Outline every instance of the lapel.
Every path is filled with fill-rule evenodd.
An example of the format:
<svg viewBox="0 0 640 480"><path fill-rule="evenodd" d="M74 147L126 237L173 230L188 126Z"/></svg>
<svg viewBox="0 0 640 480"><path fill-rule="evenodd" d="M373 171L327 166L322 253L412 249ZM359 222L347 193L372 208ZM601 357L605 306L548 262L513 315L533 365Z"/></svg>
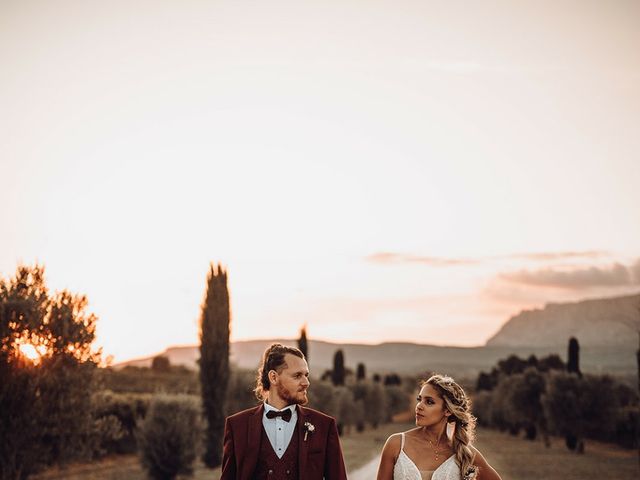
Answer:
<svg viewBox="0 0 640 480"><path fill-rule="evenodd" d="M249 447L247 450L245 460L243 463L243 473L242 478L249 479L253 477L253 473L256 467L260 448L262 428L262 422L264 407L261 403L250 416L248 420L247 439L247 444Z"/></svg>
<svg viewBox="0 0 640 480"><path fill-rule="evenodd" d="M299 447L298 452L299 478L303 478L305 477L304 473L307 472L307 466L308 450L311 439L311 435L309 434L305 442L304 435L304 424L307 420L307 414L305 408L297 404L298 419L296 427L298 438L298 445Z"/></svg>

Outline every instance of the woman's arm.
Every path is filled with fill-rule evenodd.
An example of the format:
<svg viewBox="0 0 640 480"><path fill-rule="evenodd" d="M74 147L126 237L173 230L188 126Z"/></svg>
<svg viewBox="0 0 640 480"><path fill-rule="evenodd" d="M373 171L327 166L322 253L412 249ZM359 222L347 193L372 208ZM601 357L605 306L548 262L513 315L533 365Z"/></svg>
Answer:
<svg viewBox="0 0 640 480"><path fill-rule="evenodd" d="M377 476L377 480L393 480L393 470L400 451L401 439L401 434L394 434L389 437L384 445L378 470Z"/></svg>
<svg viewBox="0 0 640 480"><path fill-rule="evenodd" d="M475 480L501 480L501 478L497 472L491 467L481 453L477 449L473 448L475 452L475 456L473 464L479 469L478 474Z"/></svg>

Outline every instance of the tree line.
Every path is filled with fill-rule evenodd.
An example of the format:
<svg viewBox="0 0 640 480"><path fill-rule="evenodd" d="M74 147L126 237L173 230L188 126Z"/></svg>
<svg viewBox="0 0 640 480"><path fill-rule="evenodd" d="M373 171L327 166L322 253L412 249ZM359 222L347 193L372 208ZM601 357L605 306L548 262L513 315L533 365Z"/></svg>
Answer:
<svg viewBox="0 0 640 480"><path fill-rule="evenodd" d="M551 434L564 437L567 448L579 453L584 451L586 439L591 439L617 443L628 448L637 447L639 414L638 394L634 388L607 375L582 375L579 364L579 344L576 338L570 338L568 346L568 360L566 365L557 354L539 359L532 355L526 360L513 355L501 361L489 373L483 372L478 376L474 398L474 412L477 416L479 424L509 432L516 436L522 432L527 440L534 440L540 436L548 447Z"/></svg>
<svg viewBox="0 0 640 480"><path fill-rule="evenodd" d="M126 367L122 369L100 368L101 351L93 346L97 317L87 312L87 298L67 291L50 292L46 285L43 266L32 267L20 266L13 277L0 280L0 444L0 480L25 480L42 469L75 461L92 461L108 454L138 454L142 465L151 479L164 480L191 473L198 457L210 468L220 465L224 419L228 415L257 404L254 394L255 372L233 368L229 363L229 328L231 319L226 271L219 265L210 265L200 321L200 358L198 372L171 365L168 358L156 357L149 368ZM334 416L338 422L341 434L376 427L409 406L409 395L397 375L367 377L364 364L357 365L356 374L346 367L343 352L337 351L333 369L314 381L309 393L310 406ZM309 357L306 328L302 328L298 345ZM37 355L25 355L25 348L30 348Z"/></svg>

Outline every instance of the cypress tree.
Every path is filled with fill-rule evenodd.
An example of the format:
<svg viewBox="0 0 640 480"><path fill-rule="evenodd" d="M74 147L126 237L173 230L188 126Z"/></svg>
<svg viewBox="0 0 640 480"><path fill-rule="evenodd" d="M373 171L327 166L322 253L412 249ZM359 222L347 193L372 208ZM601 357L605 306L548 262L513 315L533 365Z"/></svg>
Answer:
<svg viewBox="0 0 640 480"><path fill-rule="evenodd" d="M582 376L579 366L579 345L577 340L575 337L571 337L569 341L568 348L568 356L567 371L570 373L576 373L579 377L583 377Z"/></svg>
<svg viewBox="0 0 640 480"><path fill-rule="evenodd" d="M337 386L344 385L345 381L344 352L340 349L335 352L334 356L333 369L331 376L333 385Z"/></svg>
<svg viewBox="0 0 640 480"><path fill-rule="evenodd" d="M308 351L308 345L306 329L306 325L302 327L298 341L298 347L305 357L305 358L307 360L307 364L309 362Z"/></svg>
<svg viewBox="0 0 640 480"><path fill-rule="evenodd" d="M211 263L207 281L207 290L200 321L200 377L204 414L206 421L205 449L203 460L208 467L215 468L221 464L225 414L225 400L230 376L229 359L230 308L227 280L227 273L220 265L216 266Z"/></svg>
<svg viewBox="0 0 640 480"><path fill-rule="evenodd" d="M356 378L359 381L364 380L366 377L366 372L365 365L362 363L358 363L357 367Z"/></svg>

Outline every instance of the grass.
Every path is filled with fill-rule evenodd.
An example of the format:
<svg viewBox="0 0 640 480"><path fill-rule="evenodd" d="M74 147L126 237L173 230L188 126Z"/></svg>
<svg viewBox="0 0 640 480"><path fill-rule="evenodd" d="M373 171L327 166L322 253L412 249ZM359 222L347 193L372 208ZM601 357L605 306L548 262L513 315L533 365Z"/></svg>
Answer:
<svg viewBox="0 0 640 480"><path fill-rule="evenodd" d="M614 480L640 478L640 470L637 451L623 449L614 445L587 440L585 454L576 454L567 450L562 438L552 438L551 447L547 449L540 440L533 442L491 430L479 430L476 445L490 463L499 473L503 480L575 480L588 478Z"/></svg>
<svg viewBox="0 0 640 480"><path fill-rule="evenodd" d="M580 455L569 452L566 448L562 439L552 438L552 447L546 448L541 441L532 442L503 433L483 429L478 432L476 446L500 474L503 480L575 480L587 478L601 478L610 480L640 478L637 452L593 441L587 441L585 454ZM36 480L147 480L136 455L127 455L108 458L98 462L72 465L63 470L54 468L32 478ZM353 472L373 459L377 459L386 439L390 434L412 428L412 424L399 423L384 425L377 429L358 433L354 430L341 438L342 447L348 472ZM193 477L179 477L183 480L211 480L219 478L219 469L213 470L206 469L202 464L197 464Z"/></svg>

